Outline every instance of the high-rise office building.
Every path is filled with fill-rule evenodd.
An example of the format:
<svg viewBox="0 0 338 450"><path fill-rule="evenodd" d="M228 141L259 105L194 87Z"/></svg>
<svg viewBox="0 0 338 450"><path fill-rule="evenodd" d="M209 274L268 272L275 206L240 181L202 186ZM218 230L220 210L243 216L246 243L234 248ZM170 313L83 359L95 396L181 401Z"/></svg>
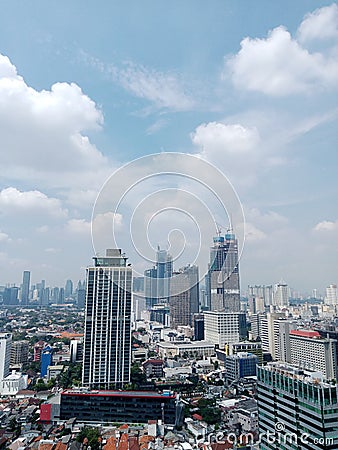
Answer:
<svg viewBox="0 0 338 450"><path fill-rule="evenodd" d="M194 316L194 340L196 341L200 341L205 339L204 334L205 334L204 325L204 315L202 314L197 314L195 315Z"/></svg>
<svg viewBox="0 0 338 450"><path fill-rule="evenodd" d="M85 305L86 292L85 283L86 282L81 283L83 282L79 281L77 286L76 293L76 303L78 308L80 309L84 309Z"/></svg>
<svg viewBox="0 0 338 450"><path fill-rule="evenodd" d="M260 441L260 450L266 450L270 449L277 450L333 450L338 448L338 385L334 383L328 383L316 372L306 371L298 367L281 363L271 363L262 367L257 367L257 385Z"/></svg>
<svg viewBox="0 0 338 450"><path fill-rule="evenodd" d="M30 271L24 271L23 273L23 277L21 295L21 305L27 305L29 301L30 281Z"/></svg>
<svg viewBox="0 0 338 450"><path fill-rule="evenodd" d="M48 366L52 365L52 361L53 351L52 347L48 345L46 345L43 349L41 353L41 359L40 357L41 365L40 371L41 377L47 376Z"/></svg>
<svg viewBox="0 0 338 450"><path fill-rule="evenodd" d="M149 269L144 272L144 289L146 302L146 306L149 310L155 305L159 303L167 303L170 295L170 280L173 274L173 263L171 255L166 250L162 250L158 247L156 254L156 264L153 268Z"/></svg>
<svg viewBox="0 0 338 450"><path fill-rule="evenodd" d="M279 343L280 336L279 335L279 320L285 320L285 314L282 312L273 312L275 313L259 314L255 317L258 321L259 337L261 338L262 346L263 350L270 353L274 359L277 357L279 358L279 349L284 348L284 344ZM254 328L256 331L256 323ZM276 355L276 348L278 353ZM253 336L254 339L257 336ZM285 331L287 334L287 329Z"/></svg>
<svg viewBox="0 0 338 450"><path fill-rule="evenodd" d="M131 351L131 311L132 269L127 263L127 258L122 254L120 249L108 249L105 257L94 257L94 266L87 269L84 348L83 353L83 369L82 382L84 386L107 389L113 387L121 387L130 381Z"/></svg>
<svg viewBox="0 0 338 450"><path fill-rule="evenodd" d="M264 299L263 300L265 308L266 307L272 305L273 293L273 289L272 285L249 285L248 288L248 298Z"/></svg>
<svg viewBox="0 0 338 450"><path fill-rule="evenodd" d="M337 285L335 284L330 284L326 289L325 302L327 305L331 305L334 306L338 304L338 298L337 289Z"/></svg>
<svg viewBox="0 0 338 450"><path fill-rule="evenodd" d="M275 285L275 288L273 296L273 305L275 306L279 309L287 308L289 306L290 290L288 286L284 281L280 281L279 283Z"/></svg>
<svg viewBox="0 0 338 450"><path fill-rule="evenodd" d="M13 287L5 287L3 294L3 303L6 305L10 305L15 306L13 305L18 305L18 292L19 288L15 286L11 286Z"/></svg>
<svg viewBox="0 0 338 450"><path fill-rule="evenodd" d="M73 293L73 284L72 280L68 279L65 284L65 290L64 288L65 298L69 298L72 297Z"/></svg>
<svg viewBox="0 0 338 450"><path fill-rule="evenodd" d="M65 291L63 287L62 286L59 290L59 295L57 303L60 304L64 304L65 302Z"/></svg>
<svg viewBox="0 0 338 450"><path fill-rule="evenodd" d="M11 352L12 334L8 333L0 333L0 381L2 380L9 375L10 369L9 371L10 364Z"/></svg>
<svg viewBox="0 0 338 450"><path fill-rule="evenodd" d="M29 342L27 341L21 340L23 341L13 341L11 347L11 351L10 364L13 365L21 364L25 364L28 362L29 348Z"/></svg>
<svg viewBox="0 0 338 450"><path fill-rule="evenodd" d="M208 302L208 306L211 311L240 312L240 290L239 273L238 250L238 243L234 233L230 229L224 237L220 235L213 238L213 245L210 250L210 261L206 278L206 283Z"/></svg>
<svg viewBox="0 0 338 450"><path fill-rule="evenodd" d="M239 342L246 339L247 335L246 317L246 313L233 313L214 311L206 311L204 314L204 335L206 340L216 345L221 349L224 349L225 345L230 343Z"/></svg>
<svg viewBox="0 0 338 450"><path fill-rule="evenodd" d="M169 301L171 325L174 327L178 326L193 325L193 314L199 313L199 285L198 266L187 266L174 273L170 281L170 294Z"/></svg>
<svg viewBox="0 0 338 450"><path fill-rule="evenodd" d="M290 332L290 357L289 362L305 369L322 372L326 379L337 379L337 341L333 339L321 337L317 331L309 330L294 330Z"/></svg>

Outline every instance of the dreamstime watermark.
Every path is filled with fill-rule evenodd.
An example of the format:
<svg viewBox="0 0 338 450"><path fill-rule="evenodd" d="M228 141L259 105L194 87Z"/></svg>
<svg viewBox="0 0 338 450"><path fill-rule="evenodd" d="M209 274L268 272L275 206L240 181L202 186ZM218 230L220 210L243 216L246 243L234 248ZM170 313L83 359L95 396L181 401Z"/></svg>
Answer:
<svg viewBox="0 0 338 450"><path fill-rule="evenodd" d="M298 433L287 431L283 422L276 422L274 431L267 430L266 432L256 433L237 434L233 432L228 433L221 431L209 434L205 440L203 440L204 445L206 445L205 450L212 450L211 444L229 444L237 446L254 445L258 445L262 443L268 444L289 445L311 445L311 444L327 446L333 446L334 442L334 438L320 437L316 437L312 436L308 433ZM192 447L195 449L200 448L201 442L197 442ZM179 448L183 448L183 446L179 446Z"/></svg>
<svg viewBox="0 0 338 450"><path fill-rule="evenodd" d="M237 258L228 258L227 268L221 267L219 283L227 279L236 267L244 245L245 223L242 205L234 188L224 173L215 166L201 158L192 155L179 153L158 153L135 159L117 170L108 178L97 197L92 214L92 241L96 255L103 255L106 248L121 248L126 254L132 264L135 277L147 277L145 270L155 267L161 257L170 254L170 259L176 270L189 264L200 267L199 279L190 278L189 283L196 284L205 277L208 262L213 263L209 256L213 237L218 236L222 239L228 230L233 230L238 243ZM187 290L187 277L182 274L182 280L176 278L170 287L171 293L175 287L178 294ZM159 277L166 278L165 274Z"/></svg>

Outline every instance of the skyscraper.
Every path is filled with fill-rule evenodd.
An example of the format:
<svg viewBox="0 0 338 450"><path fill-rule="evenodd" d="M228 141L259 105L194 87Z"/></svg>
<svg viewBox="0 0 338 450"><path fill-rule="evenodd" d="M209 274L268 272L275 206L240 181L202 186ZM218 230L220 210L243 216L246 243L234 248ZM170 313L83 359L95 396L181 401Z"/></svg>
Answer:
<svg viewBox="0 0 338 450"><path fill-rule="evenodd" d="M174 273L172 278L170 280L170 296L169 301L171 324L174 327L181 325L193 325L193 314L199 313L199 285L198 266L187 266Z"/></svg>
<svg viewBox="0 0 338 450"><path fill-rule="evenodd" d="M280 281L279 283L275 285L275 289L273 297L273 305L277 307L279 309L287 308L289 305L289 299L290 295L289 293L290 291L288 286L284 281Z"/></svg>
<svg viewBox="0 0 338 450"><path fill-rule="evenodd" d="M0 381L2 380L9 375L10 360L11 356L11 351L12 335L9 333L0 333Z"/></svg>
<svg viewBox="0 0 338 450"><path fill-rule="evenodd" d="M65 287L65 298L68 298L72 296L73 292L73 284L72 280L68 279L66 282Z"/></svg>
<svg viewBox="0 0 338 450"><path fill-rule="evenodd" d="M144 272L144 288L147 308L150 309L155 305L159 303L167 303L169 298L170 290L170 279L173 274L173 263L171 255L166 250L162 250L158 247L156 254L156 266Z"/></svg>
<svg viewBox="0 0 338 450"><path fill-rule="evenodd" d="M328 305L333 305L333 306L337 305L338 301L337 289L337 285L335 284L331 284L326 288L325 303Z"/></svg>
<svg viewBox="0 0 338 450"><path fill-rule="evenodd" d="M238 252L238 243L234 233L229 229L224 237L220 235L213 238L213 245L210 250L210 260L206 282L207 287L208 305L211 311L240 312L240 288L239 275Z"/></svg>
<svg viewBox="0 0 338 450"><path fill-rule="evenodd" d="M87 268L87 280L85 318L85 327L82 382L84 386L95 388L102 388L121 387L130 381L131 351L131 301L132 279L132 269L127 263L127 258L122 254L120 249L107 249L105 257L94 257L94 266Z"/></svg>
<svg viewBox="0 0 338 450"><path fill-rule="evenodd" d="M23 274L23 278L21 296L21 304L23 305L27 305L29 301L30 280L30 271L24 271Z"/></svg>
<svg viewBox="0 0 338 450"><path fill-rule="evenodd" d="M308 371L292 365L277 363L270 363L263 367L257 366L257 384L260 442L260 450L276 449L291 450L333 450L338 448L338 387L336 383L329 383L317 372Z"/></svg>

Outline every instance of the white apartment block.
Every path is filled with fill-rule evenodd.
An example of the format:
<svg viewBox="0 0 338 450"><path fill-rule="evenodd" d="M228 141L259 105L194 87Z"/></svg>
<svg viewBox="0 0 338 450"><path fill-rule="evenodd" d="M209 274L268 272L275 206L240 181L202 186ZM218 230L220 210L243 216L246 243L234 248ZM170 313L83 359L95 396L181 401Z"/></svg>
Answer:
<svg viewBox="0 0 338 450"><path fill-rule="evenodd" d="M158 342L158 352L161 358L172 358L176 356L198 358L196 357L203 358L211 356L215 354L215 345L208 341L179 341L175 342Z"/></svg>
<svg viewBox="0 0 338 450"><path fill-rule="evenodd" d="M322 372L325 379L337 379L337 370L336 349L337 341L333 339L322 338L317 331L299 330L295 330L290 332L291 363L305 369Z"/></svg>
<svg viewBox="0 0 338 450"><path fill-rule="evenodd" d="M9 375L10 371L11 346L12 341L12 337L11 333L0 333L0 381L7 377Z"/></svg>
<svg viewBox="0 0 338 450"><path fill-rule="evenodd" d="M212 311L208 311L204 313L204 319L205 339L216 345L223 350L226 344L239 342L246 339L246 333L247 329L246 324L246 314L237 312L236 313Z"/></svg>

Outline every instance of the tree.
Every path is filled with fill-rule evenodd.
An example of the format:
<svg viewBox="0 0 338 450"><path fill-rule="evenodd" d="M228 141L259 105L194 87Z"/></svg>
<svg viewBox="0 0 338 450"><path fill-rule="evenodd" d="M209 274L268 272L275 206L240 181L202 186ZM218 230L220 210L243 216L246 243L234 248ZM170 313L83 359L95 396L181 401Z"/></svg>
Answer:
<svg viewBox="0 0 338 450"><path fill-rule="evenodd" d="M208 424L215 424L221 421L221 412L219 408L215 407L216 403L215 399L207 399L203 398L198 401L198 407L200 411L200 413L203 418Z"/></svg>
<svg viewBox="0 0 338 450"><path fill-rule="evenodd" d="M137 387L141 384L146 383L147 379L146 380L146 375L141 371L140 366L136 363L134 363L131 368L131 383Z"/></svg>
<svg viewBox="0 0 338 450"><path fill-rule="evenodd" d="M66 389L72 387L72 385L76 385L80 384L81 376L82 378L82 368L81 364L70 364L59 376L58 378L59 384L62 388Z"/></svg>
<svg viewBox="0 0 338 450"><path fill-rule="evenodd" d="M77 438L77 442L83 443L86 438L88 441L87 447L90 446L92 450L99 450L101 446L100 438L101 438L98 428L84 427L80 432Z"/></svg>

